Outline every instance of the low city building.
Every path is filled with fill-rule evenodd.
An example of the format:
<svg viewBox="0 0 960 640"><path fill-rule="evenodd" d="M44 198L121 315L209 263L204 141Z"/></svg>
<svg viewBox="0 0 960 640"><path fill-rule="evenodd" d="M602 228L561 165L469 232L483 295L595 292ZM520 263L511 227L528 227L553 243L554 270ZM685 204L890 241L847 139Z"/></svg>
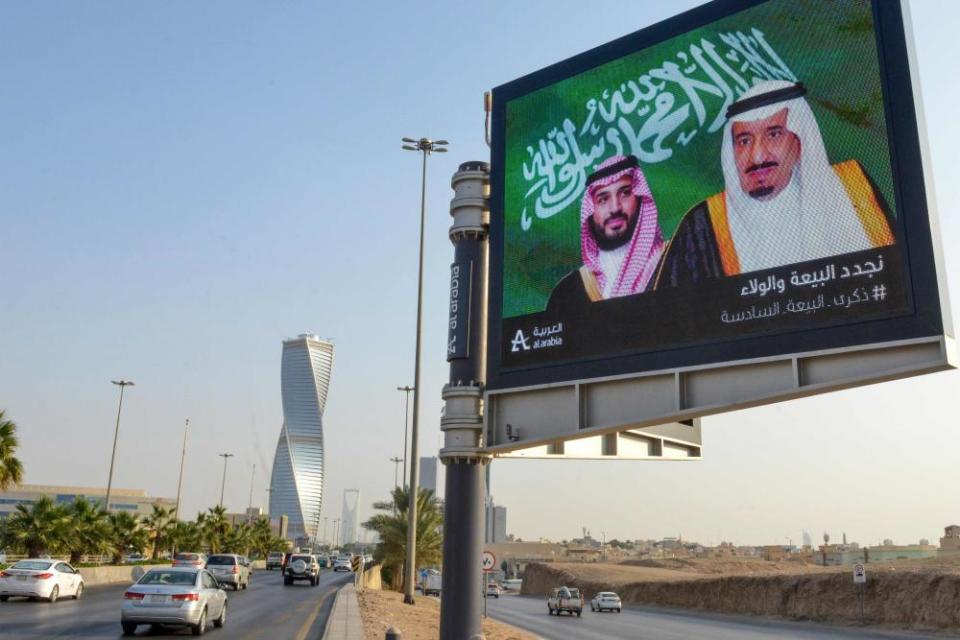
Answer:
<svg viewBox="0 0 960 640"><path fill-rule="evenodd" d="M101 488L21 484L0 493L0 519L4 519L21 504L31 508L42 496L48 497L57 505L68 505L80 498L102 506L106 497L106 488ZM154 504L169 509L174 509L177 501L173 498L149 496L145 490L111 488L109 512L127 512L139 517L151 514Z"/></svg>
<svg viewBox="0 0 960 640"><path fill-rule="evenodd" d="M960 525L950 525L945 528L944 536L940 538L940 547L938 553L938 557L955 557L960 556Z"/></svg>

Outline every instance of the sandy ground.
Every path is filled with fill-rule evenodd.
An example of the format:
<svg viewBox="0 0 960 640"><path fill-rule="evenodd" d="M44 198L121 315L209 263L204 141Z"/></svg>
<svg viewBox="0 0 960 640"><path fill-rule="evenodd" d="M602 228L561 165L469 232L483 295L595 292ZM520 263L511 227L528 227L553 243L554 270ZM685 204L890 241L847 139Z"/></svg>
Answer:
<svg viewBox="0 0 960 640"><path fill-rule="evenodd" d="M439 599L418 596L414 607L402 604L402 593L365 589L358 596L363 621L366 640L384 640L386 630L393 627L401 632L403 640L436 640L439 636ZM483 631L488 640L536 640L535 636L489 618L484 622Z"/></svg>

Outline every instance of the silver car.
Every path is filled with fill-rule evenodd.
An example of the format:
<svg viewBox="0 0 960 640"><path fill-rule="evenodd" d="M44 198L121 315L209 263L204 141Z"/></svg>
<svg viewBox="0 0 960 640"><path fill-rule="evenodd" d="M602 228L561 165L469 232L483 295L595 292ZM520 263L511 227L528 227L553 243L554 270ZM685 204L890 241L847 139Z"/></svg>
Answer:
<svg viewBox="0 0 960 640"><path fill-rule="evenodd" d="M133 635L139 624L190 626L194 636L205 633L208 621L212 620L216 627L224 627L227 613L227 596L211 573L205 570L185 567L152 568L125 592L121 612L121 624L124 635Z"/></svg>
<svg viewBox="0 0 960 640"><path fill-rule="evenodd" d="M591 602L591 611L601 612L605 610L611 611L615 611L619 613L622 611L622 604L621 599L615 592L598 592Z"/></svg>
<svg viewBox="0 0 960 640"><path fill-rule="evenodd" d="M245 589L249 586L250 578L250 570L249 563L245 557L234 554L213 554L207 559L205 567L221 584L229 584L234 590Z"/></svg>

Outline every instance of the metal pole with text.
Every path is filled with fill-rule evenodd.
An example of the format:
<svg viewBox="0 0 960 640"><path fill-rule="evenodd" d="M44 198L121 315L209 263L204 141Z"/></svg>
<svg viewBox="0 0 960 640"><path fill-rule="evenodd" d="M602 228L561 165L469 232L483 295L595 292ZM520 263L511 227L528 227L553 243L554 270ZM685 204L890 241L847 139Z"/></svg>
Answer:
<svg viewBox="0 0 960 640"><path fill-rule="evenodd" d="M489 462L489 457L481 453L482 433L482 395L486 372L487 239L489 220L488 200L489 188L489 165L483 161L462 163L451 181L455 193L451 206L452 224L449 235L456 251L451 271L447 358L450 365L449 383L442 389L445 406L440 425L445 437L439 457L447 467L445 486L442 589L440 631L440 640L462 640L466 638L482 638L482 590L478 593L477 584L484 584L482 565L484 477L483 466Z"/></svg>

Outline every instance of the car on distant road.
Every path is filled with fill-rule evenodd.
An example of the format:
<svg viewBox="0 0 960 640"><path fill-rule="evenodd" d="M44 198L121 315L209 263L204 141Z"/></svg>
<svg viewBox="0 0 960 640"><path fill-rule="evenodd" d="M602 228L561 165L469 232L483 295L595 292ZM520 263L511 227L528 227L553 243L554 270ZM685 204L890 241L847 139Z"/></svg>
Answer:
<svg viewBox="0 0 960 640"><path fill-rule="evenodd" d="M207 558L206 554L191 552L180 552L175 555L172 564L175 567L191 567L199 569L202 569L206 563Z"/></svg>
<svg viewBox="0 0 960 640"><path fill-rule="evenodd" d="M229 584L234 591L249 588L250 576L249 564L244 557L233 554L215 554L208 557L205 567L221 584Z"/></svg>
<svg viewBox="0 0 960 640"><path fill-rule="evenodd" d="M56 602L61 596L71 596L75 599L81 598L84 588L84 581L78 570L66 562L61 562L45 559L24 559L0 572L0 602L6 602L9 597L16 596L45 599L52 603Z"/></svg>
<svg viewBox="0 0 960 640"><path fill-rule="evenodd" d="M611 611L622 612L622 604L621 599L615 592L598 592L591 601L591 611L601 612L605 610Z"/></svg>
<svg viewBox="0 0 960 640"><path fill-rule="evenodd" d="M227 596L214 576L208 571L191 567L169 567L149 570L134 584L129 587L124 594L121 610L121 624L124 635L133 635L140 624L180 626L189 626L194 636L204 634L208 623L211 619L216 627L224 627L227 614Z"/></svg>
<svg viewBox="0 0 960 640"><path fill-rule="evenodd" d="M442 594L442 575L440 571L435 569L427 569L422 581L422 593L427 596L434 595L438 597Z"/></svg>
<svg viewBox="0 0 960 640"><path fill-rule="evenodd" d="M282 570L283 566L284 554L283 552L273 552L269 553L265 562L265 566L266 570L271 570L275 568Z"/></svg>
<svg viewBox="0 0 960 640"><path fill-rule="evenodd" d="M135 553L126 556L122 561L126 564L131 564L144 561L149 560L148 556L139 553Z"/></svg>
<svg viewBox="0 0 960 640"><path fill-rule="evenodd" d="M315 557L308 554L295 554L290 557L284 572L284 585L290 585L297 581L306 580L310 582L312 586L316 586L319 582L320 567Z"/></svg>
<svg viewBox="0 0 960 640"><path fill-rule="evenodd" d="M576 614L578 617L582 615L583 599L579 589L565 586L553 589L552 593L548 597L548 609L550 614L559 616L561 613L565 612L571 615Z"/></svg>
<svg viewBox="0 0 960 640"><path fill-rule="evenodd" d="M501 591L500 587L495 583L487 583L484 596L488 598L492 597L495 598L499 598Z"/></svg>
<svg viewBox="0 0 960 640"><path fill-rule="evenodd" d="M336 572L344 571L348 572L352 571L352 565L350 559L341 557L334 562L333 571Z"/></svg>

